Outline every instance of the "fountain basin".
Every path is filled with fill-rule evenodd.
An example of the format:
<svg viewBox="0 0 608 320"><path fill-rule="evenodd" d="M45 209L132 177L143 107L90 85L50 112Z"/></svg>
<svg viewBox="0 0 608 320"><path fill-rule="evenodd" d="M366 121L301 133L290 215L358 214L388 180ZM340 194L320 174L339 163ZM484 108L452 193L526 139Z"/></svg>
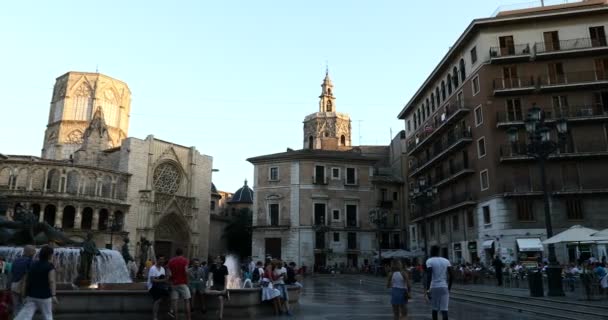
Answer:
<svg viewBox="0 0 608 320"><path fill-rule="evenodd" d="M98 289L69 289L56 291L60 302L56 309L57 314L121 313L151 313L152 301L150 294L145 289L145 283L134 283L130 284L100 284ZM261 303L261 288L245 288L243 289L229 289L231 300L225 302L224 313L226 317L243 316L250 317L258 315L270 315L273 311L270 305ZM291 306L297 309L301 289L296 286L287 286ZM212 311L219 308L218 296L206 295L207 308ZM168 299L163 306L168 309Z"/></svg>

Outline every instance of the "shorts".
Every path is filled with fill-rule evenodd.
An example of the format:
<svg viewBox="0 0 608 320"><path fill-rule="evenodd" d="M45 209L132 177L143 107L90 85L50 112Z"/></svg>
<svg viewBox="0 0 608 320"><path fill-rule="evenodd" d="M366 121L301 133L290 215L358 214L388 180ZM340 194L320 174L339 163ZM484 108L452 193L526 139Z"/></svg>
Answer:
<svg viewBox="0 0 608 320"><path fill-rule="evenodd" d="M393 287L392 289L391 287L391 304L394 305L402 305L407 304L407 290L404 288L397 288Z"/></svg>
<svg viewBox="0 0 608 320"><path fill-rule="evenodd" d="M431 306L432 310L437 311L448 311L449 296L449 292L447 287L441 287L437 288L430 288L431 300Z"/></svg>
<svg viewBox="0 0 608 320"><path fill-rule="evenodd" d="M190 290L186 284L182 284L178 285L173 285L171 288L171 299L174 300L182 299L186 300L191 298Z"/></svg>
<svg viewBox="0 0 608 320"><path fill-rule="evenodd" d="M194 295L198 293L203 294L205 290L204 289L203 284L202 282L194 283L190 282L189 287L191 295Z"/></svg>

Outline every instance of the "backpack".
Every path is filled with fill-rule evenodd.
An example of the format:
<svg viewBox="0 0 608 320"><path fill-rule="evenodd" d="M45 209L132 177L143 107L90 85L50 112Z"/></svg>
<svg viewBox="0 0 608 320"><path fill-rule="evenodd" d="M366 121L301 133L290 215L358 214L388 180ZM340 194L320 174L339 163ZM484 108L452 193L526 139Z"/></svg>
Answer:
<svg viewBox="0 0 608 320"><path fill-rule="evenodd" d="M258 282L260 279L260 275L261 277L259 270L260 269L256 267L254 271L253 270L252 278L252 282Z"/></svg>

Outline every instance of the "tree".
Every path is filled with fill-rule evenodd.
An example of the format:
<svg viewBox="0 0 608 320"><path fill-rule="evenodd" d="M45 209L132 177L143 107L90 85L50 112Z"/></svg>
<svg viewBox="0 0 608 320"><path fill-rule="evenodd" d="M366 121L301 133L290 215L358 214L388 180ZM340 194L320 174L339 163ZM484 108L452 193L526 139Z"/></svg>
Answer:
<svg viewBox="0 0 608 320"><path fill-rule="evenodd" d="M232 219L226 227L225 226L223 237L227 242L227 248L229 252L237 255L241 258L245 258L251 255L252 231L252 211L248 208L241 208L236 215L232 217Z"/></svg>

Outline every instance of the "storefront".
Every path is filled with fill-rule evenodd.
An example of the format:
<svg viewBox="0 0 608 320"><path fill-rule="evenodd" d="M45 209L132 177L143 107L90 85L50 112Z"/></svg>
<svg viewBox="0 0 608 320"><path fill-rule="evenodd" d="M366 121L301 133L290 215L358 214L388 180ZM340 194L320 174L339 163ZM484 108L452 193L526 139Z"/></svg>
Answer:
<svg viewBox="0 0 608 320"><path fill-rule="evenodd" d="M539 261L542 261L543 247L541 240L538 238L529 238L525 239L516 239L517 246L518 250L518 262L527 267L536 267Z"/></svg>

